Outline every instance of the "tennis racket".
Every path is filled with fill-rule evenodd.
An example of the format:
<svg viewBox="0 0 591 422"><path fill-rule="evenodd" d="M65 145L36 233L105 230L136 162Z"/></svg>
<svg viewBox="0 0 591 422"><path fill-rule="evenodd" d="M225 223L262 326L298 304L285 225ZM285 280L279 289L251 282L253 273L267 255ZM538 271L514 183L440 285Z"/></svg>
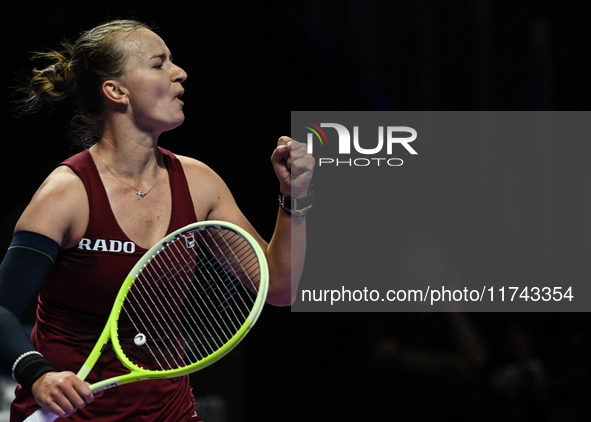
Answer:
<svg viewBox="0 0 591 422"><path fill-rule="evenodd" d="M98 360L104 346L110 341L118 358L130 372L92 384L91 388L94 393L116 386L142 380L178 377L204 368L222 358L240 342L255 323L262 310L268 290L268 267L262 250L256 241L244 230L235 225L219 221L206 221L189 225L168 235L143 255L126 278L117 296L106 325L95 346L77 375L83 381ZM25 422L51 422L59 417L43 408L28 417Z"/></svg>

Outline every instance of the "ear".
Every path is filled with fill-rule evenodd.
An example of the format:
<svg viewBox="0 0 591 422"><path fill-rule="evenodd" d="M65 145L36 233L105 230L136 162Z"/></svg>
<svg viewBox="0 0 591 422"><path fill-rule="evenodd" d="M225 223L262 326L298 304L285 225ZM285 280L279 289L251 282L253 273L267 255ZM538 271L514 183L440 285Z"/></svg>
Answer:
<svg viewBox="0 0 591 422"><path fill-rule="evenodd" d="M127 94L125 90L118 81L112 80L108 80L103 83L102 87L102 91L105 98L108 102L114 105L116 104L125 106L128 99Z"/></svg>

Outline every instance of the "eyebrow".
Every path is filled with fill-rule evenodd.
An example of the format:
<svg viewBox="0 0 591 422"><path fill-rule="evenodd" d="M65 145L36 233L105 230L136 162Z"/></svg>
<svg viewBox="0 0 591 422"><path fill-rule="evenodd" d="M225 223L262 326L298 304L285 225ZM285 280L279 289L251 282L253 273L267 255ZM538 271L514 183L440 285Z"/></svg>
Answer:
<svg viewBox="0 0 591 422"><path fill-rule="evenodd" d="M166 58L167 57L165 53L159 53L161 54L156 54L149 58L151 59L148 60L156 59L154 58L160 59L164 61ZM172 63L172 53L169 57L169 59Z"/></svg>

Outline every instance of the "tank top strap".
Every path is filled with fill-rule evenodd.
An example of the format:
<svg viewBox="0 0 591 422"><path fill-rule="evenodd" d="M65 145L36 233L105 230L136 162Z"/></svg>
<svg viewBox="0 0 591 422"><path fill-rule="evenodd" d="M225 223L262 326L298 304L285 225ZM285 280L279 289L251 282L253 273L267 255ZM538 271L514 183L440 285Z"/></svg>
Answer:
<svg viewBox="0 0 591 422"><path fill-rule="evenodd" d="M181 162L172 152L160 147L169 175L172 203L172 210L168 233L183 227L189 224L197 221L195 211L188 184Z"/></svg>

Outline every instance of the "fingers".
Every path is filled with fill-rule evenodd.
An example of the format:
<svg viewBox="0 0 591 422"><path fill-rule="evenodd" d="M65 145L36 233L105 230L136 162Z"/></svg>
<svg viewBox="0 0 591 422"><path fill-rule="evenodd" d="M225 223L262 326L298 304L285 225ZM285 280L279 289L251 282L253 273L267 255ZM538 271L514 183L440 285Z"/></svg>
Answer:
<svg viewBox="0 0 591 422"><path fill-rule="evenodd" d="M277 145L271 157L271 161L275 172L280 184L281 193L289 194L290 178L291 180L290 170L287 161L289 160L289 156L291 149L291 138L284 136L278 139Z"/></svg>
<svg viewBox="0 0 591 422"><path fill-rule="evenodd" d="M286 136L282 136L277 143L277 147L274 152L271 159L277 176L281 186L281 192L296 197L307 196L307 189L310 182L315 164L315 161L312 155L308 153L306 144L296 141Z"/></svg>
<svg viewBox="0 0 591 422"><path fill-rule="evenodd" d="M38 404L55 414L62 417L70 415L79 409L84 408L86 404L92 402L94 398L93 394L88 383L84 382L73 373L67 372L52 372L45 374L36 381L32 388L33 394Z"/></svg>
<svg viewBox="0 0 591 422"><path fill-rule="evenodd" d="M307 152L307 145L296 141L293 141L290 153L290 160L291 162L289 166L292 172L292 177L305 172L313 171L315 164L315 160L313 156Z"/></svg>
<svg viewBox="0 0 591 422"><path fill-rule="evenodd" d="M277 143L277 147L274 151L271 158L273 165L275 165L287 160L289 157L292 145L291 144L291 138L284 136L279 139Z"/></svg>
<svg viewBox="0 0 591 422"><path fill-rule="evenodd" d="M284 136L278 139L277 147L274 151L272 156L272 160L275 164L281 161L290 162L306 156L312 157L307 151L307 145L303 143L294 140L286 136Z"/></svg>
<svg viewBox="0 0 591 422"><path fill-rule="evenodd" d="M289 144L292 140L290 137L286 136L281 136L278 140L278 146L285 145Z"/></svg>

